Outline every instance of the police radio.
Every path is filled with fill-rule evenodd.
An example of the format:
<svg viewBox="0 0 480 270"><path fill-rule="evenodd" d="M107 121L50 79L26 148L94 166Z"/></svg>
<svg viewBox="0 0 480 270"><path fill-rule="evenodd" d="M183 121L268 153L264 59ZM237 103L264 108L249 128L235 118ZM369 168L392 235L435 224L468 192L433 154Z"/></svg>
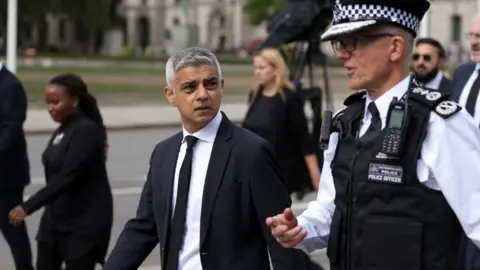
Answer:
<svg viewBox="0 0 480 270"><path fill-rule="evenodd" d="M333 117L333 112L328 110L325 110L323 114L322 121L320 136L320 150L324 150L328 149L329 143L330 138L331 134L337 132L341 134L342 132L342 127L337 117L338 116L342 114L343 113L339 113L336 117Z"/></svg>
<svg viewBox="0 0 480 270"><path fill-rule="evenodd" d="M384 139L382 143L382 150L381 152L389 156L400 157L402 153L403 147L404 142L408 124L407 109L408 105L406 105L406 102L399 101L395 96L391 103L388 111L385 131L385 135Z"/></svg>
<svg viewBox="0 0 480 270"><path fill-rule="evenodd" d="M330 137L331 132L332 134L332 124L333 112L331 111L326 110L323 114L322 121L320 137L320 149L323 150L329 149L328 148Z"/></svg>

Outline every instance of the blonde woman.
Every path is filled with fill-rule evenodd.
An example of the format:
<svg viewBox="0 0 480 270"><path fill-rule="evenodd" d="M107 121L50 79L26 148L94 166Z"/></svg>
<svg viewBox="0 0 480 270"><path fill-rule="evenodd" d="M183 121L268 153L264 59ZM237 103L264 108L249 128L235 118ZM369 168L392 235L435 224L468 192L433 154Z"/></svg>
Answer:
<svg viewBox="0 0 480 270"><path fill-rule="evenodd" d="M274 147L281 170L285 178L286 185L290 193L297 192L302 193L309 189L317 190L320 177L319 165L315 154L317 145L308 132L307 121L304 113L302 100L287 76L287 68L278 50L269 48L263 50L254 57L254 68L255 86L249 97L249 109L243 123L243 127L265 139Z"/></svg>

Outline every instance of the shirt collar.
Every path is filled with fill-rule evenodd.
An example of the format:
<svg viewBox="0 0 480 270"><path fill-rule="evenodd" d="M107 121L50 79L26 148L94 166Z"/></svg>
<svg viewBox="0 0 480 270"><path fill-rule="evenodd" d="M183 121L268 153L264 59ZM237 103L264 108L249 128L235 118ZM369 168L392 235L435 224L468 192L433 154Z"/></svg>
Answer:
<svg viewBox="0 0 480 270"><path fill-rule="evenodd" d="M386 119L387 113L388 113L388 109L393 98L395 97L399 100L404 96L408 89L409 84L411 75L409 75L399 83L379 97L374 101L377 108L380 114L381 120ZM371 116L367 108L369 104L373 101L369 95L367 95L365 107L365 113L364 117Z"/></svg>
<svg viewBox="0 0 480 270"><path fill-rule="evenodd" d="M425 84L425 87L433 89L438 89L443 78L443 72L439 71L438 71L435 77L429 82Z"/></svg>
<svg viewBox="0 0 480 270"><path fill-rule="evenodd" d="M214 118L204 127L200 130L192 134L191 134L183 128L183 135L182 144L185 140L185 136L191 135L203 141L213 143L215 139L218 129L221 123L223 117L220 111L221 110L219 110Z"/></svg>

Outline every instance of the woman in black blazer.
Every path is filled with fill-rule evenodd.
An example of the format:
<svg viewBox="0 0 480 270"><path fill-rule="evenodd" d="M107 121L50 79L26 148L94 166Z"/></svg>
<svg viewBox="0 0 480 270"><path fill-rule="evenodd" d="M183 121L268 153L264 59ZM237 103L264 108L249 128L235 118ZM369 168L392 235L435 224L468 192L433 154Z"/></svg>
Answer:
<svg viewBox="0 0 480 270"><path fill-rule="evenodd" d="M250 95L248 112L243 123L243 127L262 137L273 145L282 171L286 180L286 184L290 193L297 192L303 193L308 186L317 190L320 177L320 171L315 153L318 145L309 134L302 101L299 94L295 92L294 87L288 79L286 66L280 54L276 49L269 48L263 50L254 57L254 71L256 86Z"/></svg>
<svg viewBox="0 0 480 270"><path fill-rule="evenodd" d="M9 216L11 224L20 224L26 217L45 205L45 210L43 214L37 236L38 248L36 270L59 270L64 262L67 270L93 270L97 262L103 265L109 242L113 217L113 200L106 169L106 134L102 118L95 99L88 91L86 85L79 76L72 74L61 74L51 80L45 91L45 97L48 107L48 111L54 121L60 123L59 127L53 134L42 156L47 185L35 194L27 201L13 209Z"/></svg>

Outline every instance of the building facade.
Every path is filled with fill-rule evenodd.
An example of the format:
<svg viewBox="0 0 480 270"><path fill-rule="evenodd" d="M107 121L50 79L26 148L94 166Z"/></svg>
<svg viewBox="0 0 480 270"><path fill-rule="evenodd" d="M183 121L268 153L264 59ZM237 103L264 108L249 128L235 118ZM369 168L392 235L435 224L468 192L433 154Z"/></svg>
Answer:
<svg viewBox="0 0 480 270"><path fill-rule="evenodd" d="M243 11L244 0L123 0L117 10L123 22L117 29L112 29L104 33L102 52L106 54L118 54L127 46L137 54L143 54L147 51L154 54L168 53L183 47L196 45L215 50L225 51L231 48L237 48L241 46L248 46L253 40L265 38L267 34L265 24L257 27L249 25L246 15ZM468 41L464 37L468 31L471 21L477 14L479 0L432 0L430 9L424 19L420 28L419 36L429 36L437 39L449 50L468 51ZM53 16L49 15L46 19L47 29L45 37L49 46L59 47L68 50L77 46L82 38L77 36L78 30L76 24L61 16ZM321 46L327 54L333 54L329 42ZM31 38L36 40L39 35L34 26Z"/></svg>

